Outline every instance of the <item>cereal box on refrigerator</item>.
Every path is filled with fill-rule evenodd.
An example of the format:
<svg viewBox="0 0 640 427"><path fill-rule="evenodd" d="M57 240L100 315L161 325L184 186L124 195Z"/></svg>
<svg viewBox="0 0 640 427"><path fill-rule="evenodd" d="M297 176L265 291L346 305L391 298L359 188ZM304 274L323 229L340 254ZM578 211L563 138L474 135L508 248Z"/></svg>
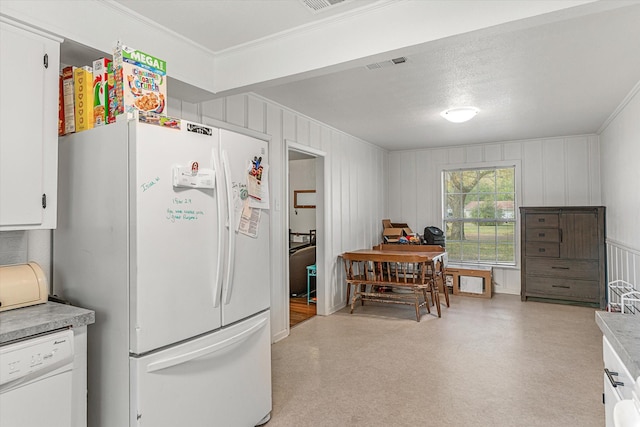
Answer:
<svg viewBox="0 0 640 427"><path fill-rule="evenodd" d="M65 113L65 127L64 134L67 134L75 132L75 102L74 79L74 70L77 68L73 66L68 66L63 68L62 72L63 84L64 111Z"/></svg>
<svg viewBox="0 0 640 427"><path fill-rule="evenodd" d="M94 109L93 113L94 119L94 126L99 126L107 124L108 112L108 71L111 60L107 58L101 58L93 61L93 103Z"/></svg>
<svg viewBox="0 0 640 427"><path fill-rule="evenodd" d="M166 116L166 93L167 89L166 76L166 62L140 51L118 43L114 56L116 68L122 63L122 79L116 74L116 84L122 84L124 110L129 115L135 111L149 112Z"/></svg>
<svg viewBox="0 0 640 427"><path fill-rule="evenodd" d="M92 67L85 66L74 70L75 109L75 122L76 132L87 130L93 128L93 78Z"/></svg>
<svg viewBox="0 0 640 427"><path fill-rule="evenodd" d="M118 99L116 94L115 79L115 74L113 65L113 61L108 64L107 74L108 72L107 87L107 124L115 123L116 119L116 115L118 115Z"/></svg>
<svg viewBox="0 0 640 427"><path fill-rule="evenodd" d="M59 83L58 106L58 135L60 136L64 135L65 125L64 121L65 119L64 105L63 88L63 82L62 73L59 76Z"/></svg>

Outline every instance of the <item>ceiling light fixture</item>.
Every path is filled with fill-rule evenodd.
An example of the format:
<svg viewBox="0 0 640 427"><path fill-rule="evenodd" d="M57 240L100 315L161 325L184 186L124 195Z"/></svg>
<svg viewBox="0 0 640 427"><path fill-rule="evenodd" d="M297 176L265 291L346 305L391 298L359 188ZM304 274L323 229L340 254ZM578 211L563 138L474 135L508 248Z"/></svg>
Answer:
<svg viewBox="0 0 640 427"><path fill-rule="evenodd" d="M476 107L458 107L441 112L441 116L447 120L454 123L460 123L465 122L473 118L479 111Z"/></svg>

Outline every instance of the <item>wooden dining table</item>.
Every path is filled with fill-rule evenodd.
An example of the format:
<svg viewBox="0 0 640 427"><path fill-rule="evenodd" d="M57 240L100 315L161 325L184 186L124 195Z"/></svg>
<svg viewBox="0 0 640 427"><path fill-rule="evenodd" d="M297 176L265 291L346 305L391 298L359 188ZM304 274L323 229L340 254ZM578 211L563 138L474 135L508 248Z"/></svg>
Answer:
<svg viewBox="0 0 640 427"><path fill-rule="evenodd" d="M374 301L413 304L413 301L404 301L400 298L393 296L386 297L379 293L375 293L362 291L360 287L368 285L410 289L416 299L415 303L418 322L420 318L419 308L425 306L430 313L426 290L431 293L433 304L437 305L438 317L441 316L438 287L436 281L436 275L443 279L443 267L447 252L441 251L394 250L386 249L362 249L346 252L341 255L344 262L347 279L347 304L351 303L352 312L357 299ZM420 292L424 295L424 302L418 303L417 299ZM394 266L392 273L388 267L383 271L382 264ZM350 302L351 286L355 286L353 295Z"/></svg>

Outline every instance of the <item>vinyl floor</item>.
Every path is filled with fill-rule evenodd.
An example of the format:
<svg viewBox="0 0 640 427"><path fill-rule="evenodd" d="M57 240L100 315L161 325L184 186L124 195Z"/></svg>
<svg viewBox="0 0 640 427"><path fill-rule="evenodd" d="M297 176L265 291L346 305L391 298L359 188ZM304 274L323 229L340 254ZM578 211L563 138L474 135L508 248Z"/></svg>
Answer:
<svg viewBox="0 0 640 427"><path fill-rule="evenodd" d="M273 409L269 427L294 426L487 426L602 427L604 422L601 332L595 322L595 308L527 301L521 302L519 296L499 294L490 299L451 296L451 307L443 306L442 318L424 314L420 323L416 322L413 307L371 303L357 307L352 315L346 308L329 316L316 316L292 328L290 336L272 345Z"/></svg>

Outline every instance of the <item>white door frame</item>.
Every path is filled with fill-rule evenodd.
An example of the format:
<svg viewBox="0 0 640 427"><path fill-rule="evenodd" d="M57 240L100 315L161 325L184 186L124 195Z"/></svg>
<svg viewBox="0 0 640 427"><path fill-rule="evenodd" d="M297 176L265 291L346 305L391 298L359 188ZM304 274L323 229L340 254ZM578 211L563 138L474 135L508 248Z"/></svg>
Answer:
<svg viewBox="0 0 640 427"><path fill-rule="evenodd" d="M328 216L327 211L325 179L326 152L289 140L285 139L286 149L285 173L286 189L286 214L284 215L286 224L282 229L287 233L284 248L285 253L283 255L287 261L284 271L285 275L285 281L287 288L287 302L285 305L286 314L285 312L287 331L290 331L290 318L288 293L289 281L289 238L288 234L290 217L289 212L290 197L289 174L289 152L294 151L309 155L316 158L316 227L317 231L316 244L316 265L318 266L316 280L316 298L317 315L327 315L326 303L327 299L327 273L325 260L326 232L327 228L325 223Z"/></svg>

